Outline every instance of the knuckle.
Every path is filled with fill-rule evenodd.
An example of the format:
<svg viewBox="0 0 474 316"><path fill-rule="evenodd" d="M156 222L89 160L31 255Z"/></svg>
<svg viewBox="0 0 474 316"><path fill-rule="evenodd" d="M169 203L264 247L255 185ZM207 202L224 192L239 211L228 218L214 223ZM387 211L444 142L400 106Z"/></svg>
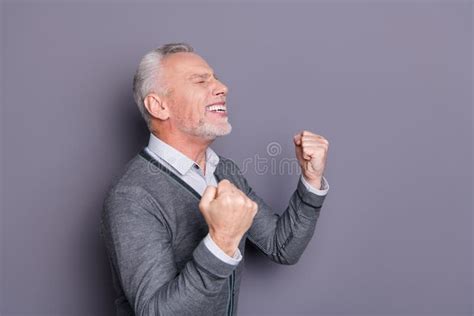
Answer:
<svg viewBox="0 0 474 316"><path fill-rule="evenodd" d="M236 203L240 206L244 206L245 204L245 199L241 196L237 196L235 199L235 203Z"/></svg>
<svg viewBox="0 0 474 316"><path fill-rule="evenodd" d="M228 195L224 195L222 198L222 203L224 203L224 205L230 205L232 204L232 200L230 196Z"/></svg>
<svg viewBox="0 0 474 316"><path fill-rule="evenodd" d="M220 185L225 185L230 184L230 181L226 179L224 179L220 181L219 184Z"/></svg>
<svg viewBox="0 0 474 316"><path fill-rule="evenodd" d="M255 206L253 201L250 201L248 207L248 209L252 211L253 209L254 211Z"/></svg>
<svg viewBox="0 0 474 316"><path fill-rule="evenodd" d="M246 208L250 208L251 206L251 202L248 198L244 198L244 204Z"/></svg>
<svg viewBox="0 0 474 316"><path fill-rule="evenodd" d="M256 206L252 209L252 215L255 216L257 214L258 210L258 205Z"/></svg>

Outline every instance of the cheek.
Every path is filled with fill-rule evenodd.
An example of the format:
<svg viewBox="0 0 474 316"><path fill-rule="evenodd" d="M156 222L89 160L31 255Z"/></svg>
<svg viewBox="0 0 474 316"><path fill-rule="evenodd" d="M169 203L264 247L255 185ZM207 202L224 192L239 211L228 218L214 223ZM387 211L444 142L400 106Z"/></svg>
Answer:
<svg viewBox="0 0 474 316"><path fill-rule="evenodd" d="M191 89L189 92L188 96L188 100L196 106L200 106L203 107L207 95L204 89Z"/></svg>
<svg viewBox="0 0 474 316"><path fill-rule="evenodd" d="M206 115L205 108L207 100L206 96L207 96L206 92L202 89L197 89L194 87L188 87L185 92L181 93L179 98L175 98L173 106L173 113L177 116L182 119L194 121L200 119Z"/></svg>
<svg viewBox="0 0 474 316"><path fill-rule="evenodd" d="M201 120L205 115L205 111L204 107L200 104L192 103L182 103L178 105L177 105L174 111L174 114L176 118L180 121L184 122L187 124Z"/></svg>
<svg viewBox="0 0 474 316"><path fill-rule="evenodd" d="M200 91L193 91L193 92L189 94L188 102L189 110L191 111L196 115L201 117L205 115L206 100L206 95Z"/></svg>

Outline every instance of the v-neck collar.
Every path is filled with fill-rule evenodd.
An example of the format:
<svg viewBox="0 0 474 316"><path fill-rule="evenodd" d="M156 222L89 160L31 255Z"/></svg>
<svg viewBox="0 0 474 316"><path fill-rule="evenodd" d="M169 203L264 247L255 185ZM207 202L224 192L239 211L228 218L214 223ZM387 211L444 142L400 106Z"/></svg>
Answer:
<svg viewBox="0 0 474 316"><path fill-rule="evenodd" d="M190 169L194 166L198 166L197 163L169 144L165 142L156 136L151 132L148 145L146 148L163 160L159 160L168 163L167 167L175 170L182 176L188 173ZM205 153L205 165L206 175L209 170L212 174L214 171L216 166L220 160L218 155L209 147L207 147Z"/></svg>
<svg viewBox="0 0 474 316"><path fill-rule="evenodd" d="M140 152L139 155L146 160L151 163L161 171L169 176L176 181L191 193L196 199L201 200L201 195L193 188L183 180L165 166L158 161L153 157L143 148ZM214 174L218 182L225 178L221 170L222 166L222 159L219 159L219 162L216 167Z"/></svg>

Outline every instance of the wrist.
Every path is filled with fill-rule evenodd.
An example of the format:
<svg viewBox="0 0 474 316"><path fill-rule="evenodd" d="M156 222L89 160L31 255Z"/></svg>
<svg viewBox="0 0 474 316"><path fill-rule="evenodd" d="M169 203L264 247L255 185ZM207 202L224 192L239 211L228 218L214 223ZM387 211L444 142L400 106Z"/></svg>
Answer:
<svg viewBox="0 0 474 316"><path fill-rule="evenodd" d="M322 175L321 177L309 178L303 175L305 181L314 188L318 190L321 190L322 186Z"/></svg>
<svg viewBox="0 0 474 316"><path fill-rule="evenodd" d="M213 232L209 232L209 234L212 239L217 246L224 252L229 256L232 257L234 256L239 244L240 240L236 240L235 238L231 238L223 236L220 235Z"/></svg>

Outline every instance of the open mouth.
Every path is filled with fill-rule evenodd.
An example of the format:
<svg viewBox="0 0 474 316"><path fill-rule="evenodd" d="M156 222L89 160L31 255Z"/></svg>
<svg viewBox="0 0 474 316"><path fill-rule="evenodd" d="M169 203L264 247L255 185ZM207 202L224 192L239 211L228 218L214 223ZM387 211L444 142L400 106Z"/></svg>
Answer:
<svg viewBox="0 0 474 316"><path fill-rule="evenodd" d="M226 111L226 106L222 105L209 105L211 106L207 106L207 110L211 112L226 112L227 110Z"/></svg>
<svg viewBox="0 0 474 316"><path fill-rule="evenodd" d="M206 111L212 112L213 113L226 114L227 112L226 106L224 105L218 104L214 104L216 105L210 105L206 107Z"/></svg>

